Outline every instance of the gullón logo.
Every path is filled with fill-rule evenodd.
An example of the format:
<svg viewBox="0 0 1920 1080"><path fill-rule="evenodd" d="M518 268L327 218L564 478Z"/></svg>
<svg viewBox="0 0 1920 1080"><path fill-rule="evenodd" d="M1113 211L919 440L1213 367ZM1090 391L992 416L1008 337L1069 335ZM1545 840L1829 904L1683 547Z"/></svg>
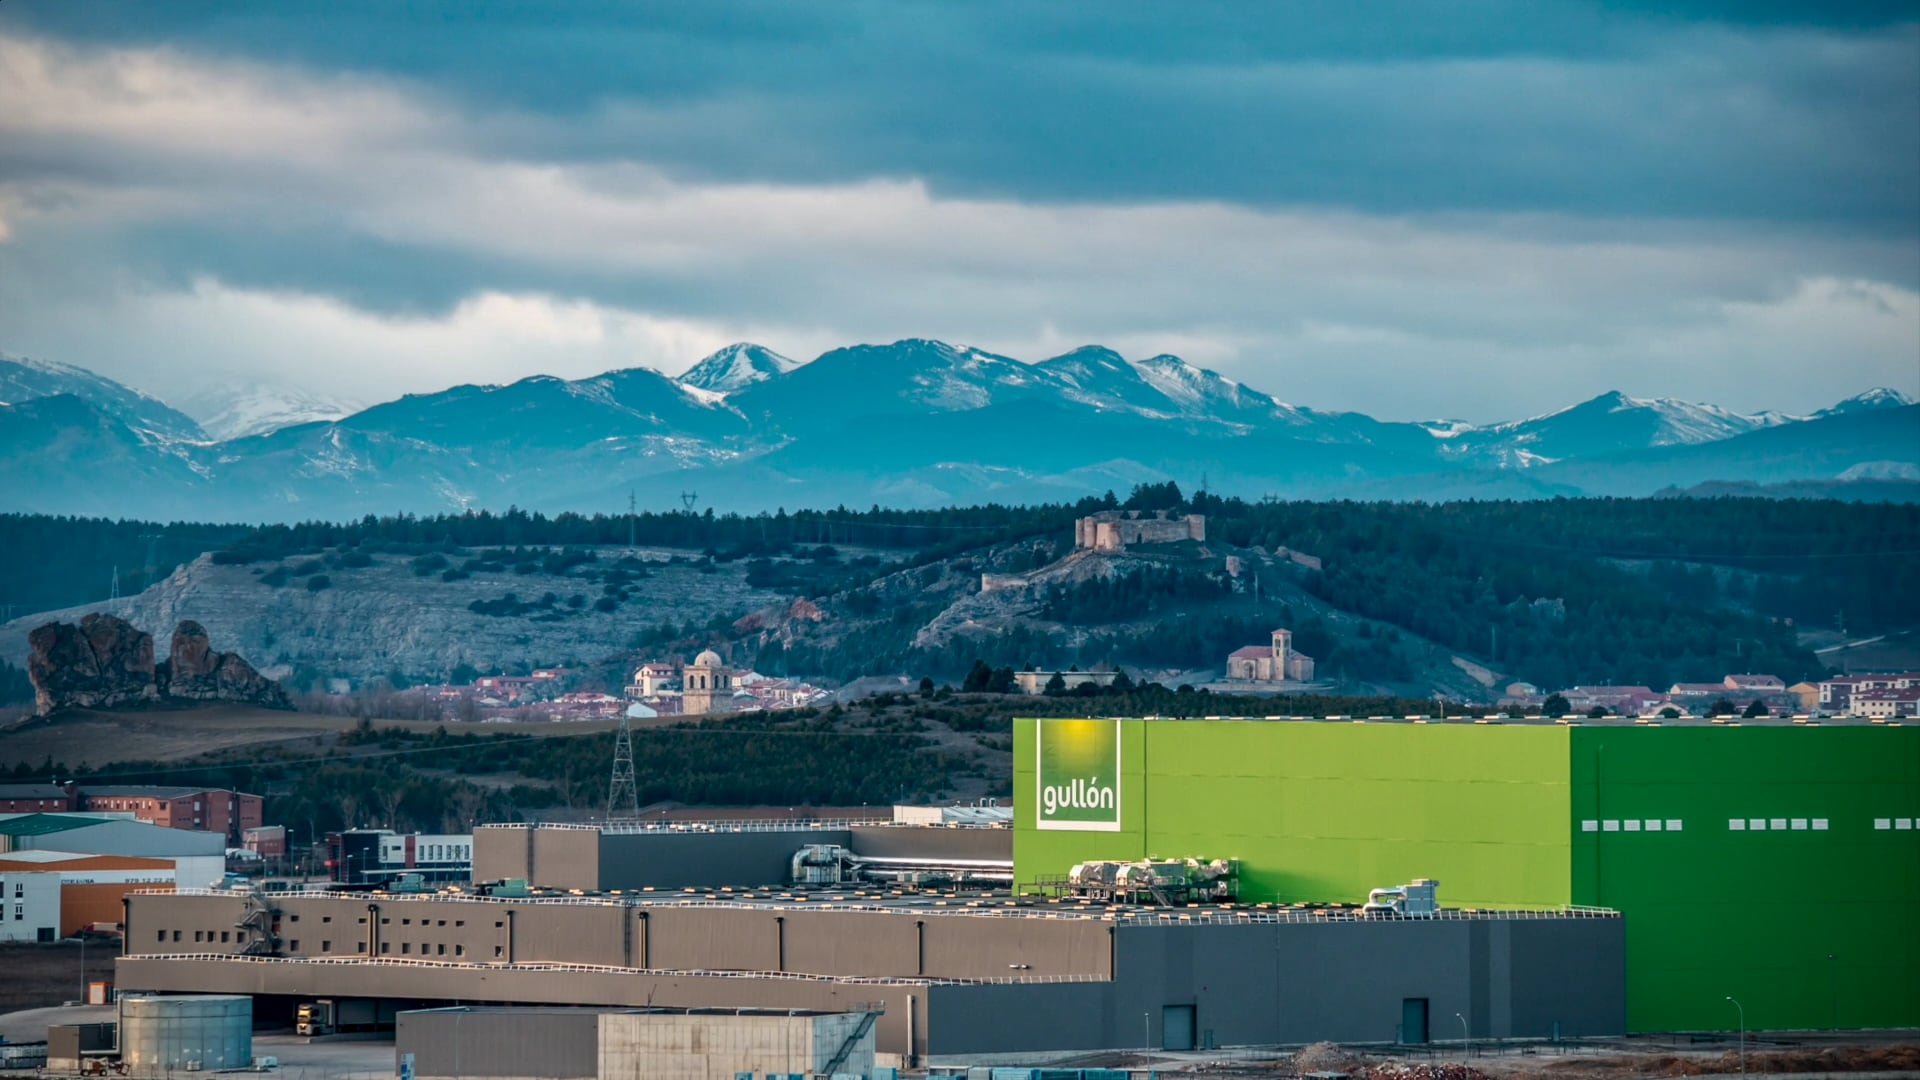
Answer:
<svg viewBox="0 0 1920 1080"><path fill-rule="evenodd" d="M1041 830L1119 831L1121 826L1120 791L1120 725L1118 720L1042 719L1037 721L1037 777L1036 826Z"/></svg>

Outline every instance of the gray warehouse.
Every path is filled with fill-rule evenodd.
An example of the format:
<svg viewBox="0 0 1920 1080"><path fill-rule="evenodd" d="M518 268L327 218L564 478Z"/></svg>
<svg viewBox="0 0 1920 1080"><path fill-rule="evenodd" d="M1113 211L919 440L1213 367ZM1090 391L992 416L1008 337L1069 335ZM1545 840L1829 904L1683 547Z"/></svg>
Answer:
<svg viewBox="0 0 1920 1080"><path fill-rule="evenodd" d="M1363 917L1346 910L1234 907L1168 909L877 889L871 890L585 895L142 893L130 897L118 983L126 991L252 994L262 1023L290 1017L299 1002L319 997L380 999L402 1009L470 1005L797 1009L823 1013L881 1012L874 1034L879 1053L910 1063L977 1055L1137 1047L1145 1036L1167 1049L1310 1042L1423 1041L1459 1014L1477 1038L1616 1035L1625 1029L1623 923L1616 913L1602 911L1442 912L1434 918Z"/></svg>

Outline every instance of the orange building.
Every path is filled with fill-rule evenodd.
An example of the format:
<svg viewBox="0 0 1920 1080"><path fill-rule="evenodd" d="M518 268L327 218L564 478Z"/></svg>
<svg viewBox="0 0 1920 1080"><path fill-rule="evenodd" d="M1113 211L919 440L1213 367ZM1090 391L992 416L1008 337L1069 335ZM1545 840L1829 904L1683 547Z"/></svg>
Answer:
<svg viewBox="0 0 1920 1080"><path fill-rule="evenodd" d="M136 819L169 828L226 834L229 847L241 846L244 833L263 824L263 798L259 795L226 790L184 787L124 786L89 786L80 790L87 811L131 813Z"/></svg>
<svg viewBox="0 0 1920 1080"><path fill-rule="evenodd" d="M117 925L123 920L122 900L129 892L145 890L173 891L176 867L171 859L105 855L87 855L61 852L29 850L0 855L0 872L48 872L60 875L59 933L66 938L96 924Z"/></svg>

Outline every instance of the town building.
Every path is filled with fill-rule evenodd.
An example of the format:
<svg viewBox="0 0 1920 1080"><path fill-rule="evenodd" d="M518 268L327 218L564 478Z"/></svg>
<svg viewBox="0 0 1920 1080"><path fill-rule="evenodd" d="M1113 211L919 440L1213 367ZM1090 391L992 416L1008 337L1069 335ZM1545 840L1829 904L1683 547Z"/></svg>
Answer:
<svg viewBox="0 0 1920 1080"><path fill-rule="evenodd" d="M682 715L707 715L733 711L734 673L725 666L720 656L712 650L703 650L682 674Z"/></svg>
<svg viewBox="0 0 1920 1080"><path fill-rule="evenodd" d="M1724 677L1723 684L1729 690L1740 692L1783 693L1787 689L1785 682L1775 675L1745 673L1747 674L1729 674Z"/></svg>
<svg viewBox="0 0 1920 1080"><path fill-rule="evenodd" d="M49 784L0 784L0 813L52 813L73 812L81 809L79 794L76 786L70 783L65 785Z"/></svg>
<svg viewBox="0 0 1920 1080"><path fill-rule="evenodd" d="M1029 695L1043 695L1057 677L1063 691L1069 692L1081 686L1110 687L1116 680L1119 673L1115 671L1023 671L1014 673L1015 683L1022 692Z"/></svg>
<svg viewBox="0 0 1920 1080"><path fill-rule="evenodd" d="M1204 542L1206 538L1206 523L1203 515L1170 516L1165 510L1147 514L1141 511L1108 510L1076 520L1076 549L1115 553L1135 544L1176 543L1189 540Z"/></svg>
<svg viewBox="0 0 1920 1080"><path fill-rule="evenodd" d="M1644 686L1603 686L1576 686L1561 692L1571 711L1586 713L1597 707L1604 709L1611 714L1625 716L1637 716L1655 712L1668 704L1667 696Z"/></svg>
<svg viewBox="0 0 1920 1080"><path fill-rule="evenodd" d="M1851 696L1846 715L1878 719L1893 719L1920 715L1920 685L1903 688L1857 690Z"/></svg>
<svg viewBox="0 0 1920 1080"><path fill-rule="evenodd" d="M638 668L626 690L626 695L633 699L649 698L671 693L676 693L681 689L679 672L673 664L649 661Z"/></svg>
<svg viewBox="0 0 1920 1080"><path fill-rule="evenodd" d="M1314 678L1314 659L1292 648L1292 632L1287 629L1275 629L1269 645L1243 647L1232 652L1227 658L1225 679L1229 682L1245 682L1267 684L1312 682Z"/></svg>
<svg viewBox="0 0 1920 1080"><path fill-rule="evenodd" d="M87 786L80 789L84 808L89 811L132 814L136 819L169 828L217 833L227 838L227 846L240 846L245 830L263 825L263 796L226 790L189 787L121 786Z"/></svg>
<svg viewBox="0 0 1920 1080"><path fill-rule="evenodd" d="M265 860L276 860L285 858L288 854L287 830L284 825L254 827L243 832L241 847Z"/></svg>
<svg viewBox="0 0 1920 1080"><path fill-rule="evenodd" d="M1920 685L1920 672L1852 674L1839 676L1820 682L1819 711L1832 715L1849 714L1853 695L1860 691L1908 689Z"/></svg>

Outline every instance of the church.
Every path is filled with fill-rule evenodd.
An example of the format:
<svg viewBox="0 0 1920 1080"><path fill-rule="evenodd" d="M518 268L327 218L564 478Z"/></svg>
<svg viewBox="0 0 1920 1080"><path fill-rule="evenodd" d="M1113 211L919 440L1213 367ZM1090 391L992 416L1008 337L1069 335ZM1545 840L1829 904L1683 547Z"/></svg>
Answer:
<svg viewBox="0 0 1920 1080"><path fill-rule="evenodd" d="M1312 658L1293 649L1291 642L1292 632L1287 629L1275 629L1269 645L1243 647L1232 652L1227 659L1225 679L1230 682L1280 683L1287 682L1305 683L1313 681L1315 662Z"/></svg>

